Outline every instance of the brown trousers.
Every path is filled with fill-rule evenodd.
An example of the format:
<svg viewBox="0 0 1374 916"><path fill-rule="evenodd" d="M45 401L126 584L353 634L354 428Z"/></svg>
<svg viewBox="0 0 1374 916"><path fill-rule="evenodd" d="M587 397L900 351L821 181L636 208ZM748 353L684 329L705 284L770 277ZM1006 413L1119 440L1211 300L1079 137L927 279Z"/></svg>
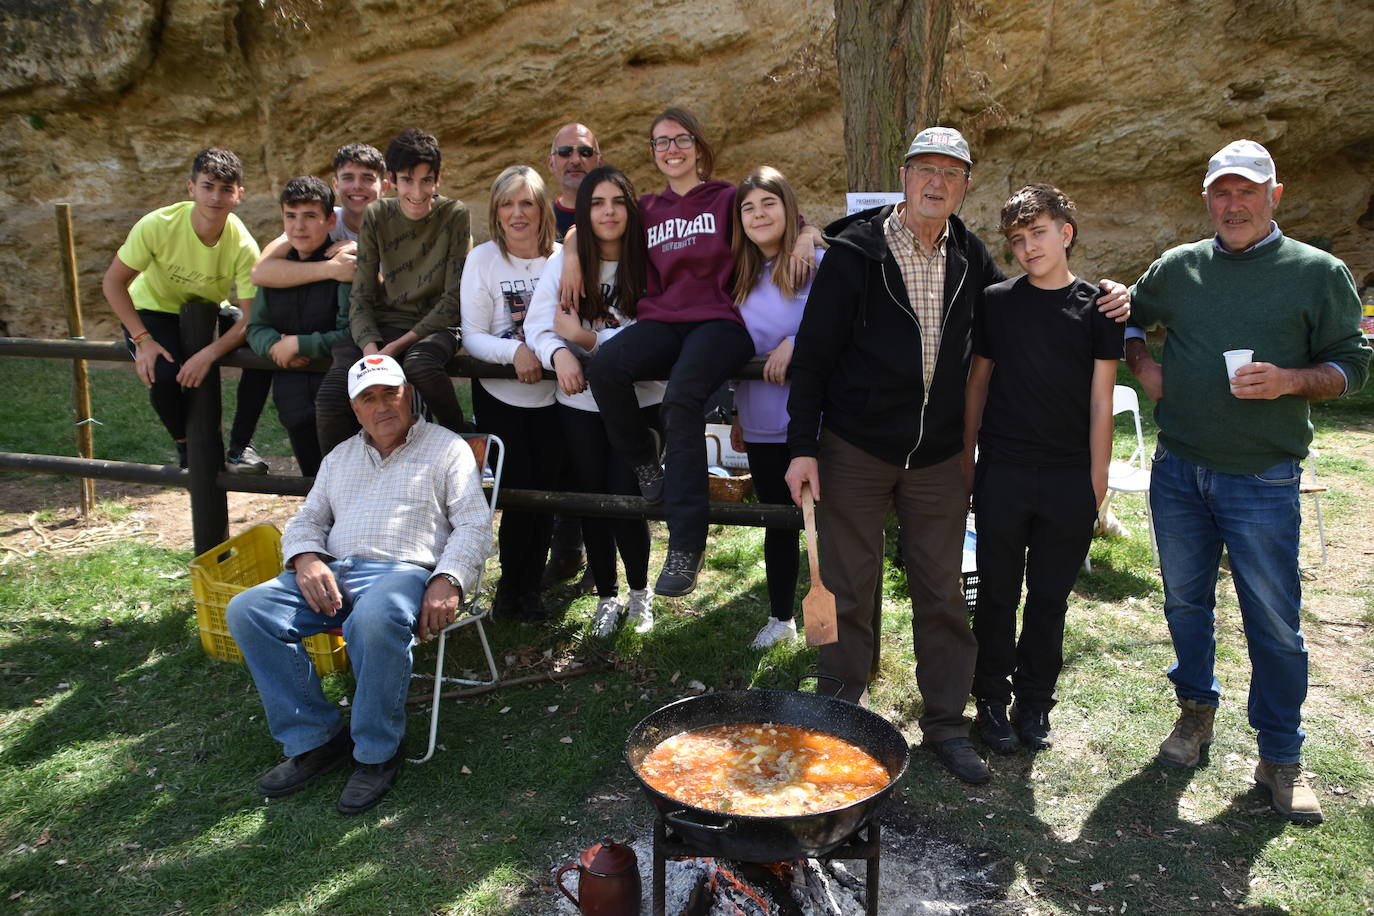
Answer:
<svg viewBox="0 0 1374 916"><path fill-rule="evenodd" d="M888 512L894 505L902 531L901 543L913 612L912 620L917 680L924 707L918 723L927 739L935 741L967 736L970 725L963 711L969 696L977 653L960 580L967 500L957 455L934 466L908 470L881 460L823 430L818 459L821 498L816 506L822 580L836 597L839 642L820 648L819 671L845 682L839 697L859 703L866 697L869 677L878 670L881 610L874 600L882 569L884 522ZM820 690L835 690L823 680Z"/></svg>

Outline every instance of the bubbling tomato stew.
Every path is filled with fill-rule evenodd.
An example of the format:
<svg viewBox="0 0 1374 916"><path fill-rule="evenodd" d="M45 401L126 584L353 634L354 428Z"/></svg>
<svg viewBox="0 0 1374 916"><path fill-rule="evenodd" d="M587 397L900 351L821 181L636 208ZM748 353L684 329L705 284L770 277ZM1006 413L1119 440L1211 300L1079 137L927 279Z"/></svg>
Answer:
<svg viewBox="0 0 1374 916"><path fill-rule="evenodd" d="M759 816L787 816L817 813L843 807L866 798L884 789L891 780L886 768L862 748L837 737L811 728L769 723L734 723L691 730L662 741L639 763L638 776L658 792L696 807L731 814Z"/></svg>

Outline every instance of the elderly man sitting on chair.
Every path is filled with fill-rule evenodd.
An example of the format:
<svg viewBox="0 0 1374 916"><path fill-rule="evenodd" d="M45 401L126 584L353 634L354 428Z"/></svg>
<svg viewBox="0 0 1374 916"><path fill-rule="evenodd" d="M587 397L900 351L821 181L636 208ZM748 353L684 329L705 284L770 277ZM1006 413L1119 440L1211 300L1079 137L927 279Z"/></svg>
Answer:
<svg viewBox="0 0 1374 916"><path fill-rule="evenodd" d="M372 355L357 361L348 373L348 395L363 430L328 454L302 507L286 526L282 543L286 572L233 598L227 610L228 623L261 695L271 735L283 745L287 759L264 774L257 787L265 796L287 796L351 759L357 763L336 805L342 814L356 814L374 807L393 785L404 758L405 703L415 640L430 638L454 620L465 590L470 591L491 546L490 522L472 450L458 435L411 414L411 390L398 363L388 356ZM356 677L351 722L345 728L338 707L326 699L301 639L341 625Z"/></svg>

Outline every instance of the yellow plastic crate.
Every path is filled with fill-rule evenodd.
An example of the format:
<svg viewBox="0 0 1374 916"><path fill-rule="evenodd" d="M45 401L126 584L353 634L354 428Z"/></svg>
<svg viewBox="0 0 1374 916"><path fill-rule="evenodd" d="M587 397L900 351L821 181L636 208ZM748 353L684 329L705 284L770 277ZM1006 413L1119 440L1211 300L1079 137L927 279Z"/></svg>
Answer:
<svg viewBox="0 0 1374 916"><path fill-rule="evenodd" d="M244 658L228 630L225 614L228 603L233 596L280 573L283 565L280 533L273 525L258 525L239 534L194 559L189 566L202 647L212 658L242 664ZM320 675L347 670L349 666L344 640L337 633L325 633L305 638L302 642Z"/></svg>

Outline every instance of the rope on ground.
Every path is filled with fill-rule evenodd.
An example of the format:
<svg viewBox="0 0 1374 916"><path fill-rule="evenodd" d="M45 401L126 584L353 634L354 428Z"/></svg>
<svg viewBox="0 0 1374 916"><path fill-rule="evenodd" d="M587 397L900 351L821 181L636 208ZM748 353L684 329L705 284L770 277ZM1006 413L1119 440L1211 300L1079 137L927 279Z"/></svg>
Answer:
<svg viewBox="0 0 1374 916"><path fill-rule="evenodd" d="M95 527L82 528L69 535L58 535L55 529L46 529L37 522L37 511L27 517L28 526L40 542L38 547L26 551L9 545L2 545L5 552L0 558L0 566L21 559L31 559L40 554L73 554L135 538L143 533L146 526L144 520L136 518Z"/></svg>
<svg viewBox="0 0 1374 916"><path fill-rule="evenodd" d="M608 664L582 666L549 673L544 673L502 680L494 684L443 692L438 696L442 700L469 697L483 694L508 687L519 686L537 683L558 681L587 674L604 672L613 670L613 666ZM410 696L406 701L409 706L429 702L433 699L432 693Z"/></svg>

